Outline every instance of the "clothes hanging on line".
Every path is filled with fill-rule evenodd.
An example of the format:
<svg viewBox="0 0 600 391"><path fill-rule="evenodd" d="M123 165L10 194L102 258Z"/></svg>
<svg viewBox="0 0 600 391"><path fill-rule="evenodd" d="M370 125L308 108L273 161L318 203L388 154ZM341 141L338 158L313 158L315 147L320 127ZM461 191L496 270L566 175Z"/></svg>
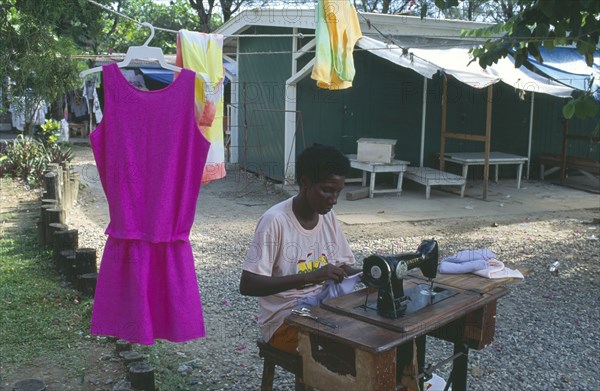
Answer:
<svg viewBox="0 0 600 391"><path fill-rule="evenodd" d="M83 89L76 89L68 93L69 108L71 113L73 114L75 118L84 116L88 114L87 103L83 93Z"/></svg>
<svg viewBox="0 0 600 391"><path fill-rule="evenodd" d="M95 86L95 82L87 83L87 80L83 87L83 95L86 101L87 111L94 113L96 123L100 123L103 117L98 95ZM142 80L142 85L131 83L136 87L141 89L145 89L145 86L143 86L143 77ZM90 105L90 99L93 102ZM126 77L129 82L130 79Z"/></svg>
<svg viewBox="0 0 600 391"><path fill-rule="evenodd" d="M355 74L353 55L353 49L355 44L362 36L356 11L352 3L347 0L319 0L316 10L317 14L315 60L311 76L317 83L317 87L334 90L350 88Z"/></svg>
<svg viewBox="0 0 600 391"><path fill-rule="evenodd" d="M64 119L61 119L59 123L60 125L60 135L58 139L58 142L68 142L69 140L69 125L67 120L63 118Z"/></svg>
<svg viewBox="0 0 600 391"><path fill-rule="evenodd" d="M194 72L184 69L174 82L161 90L143 91L130 84L124 77L116 64L103 66L104 108L104 119L89 136L99 175L109 206L110 222L106 230L108 237L100 266L92 316L91 333L119 337L132 343L151 344L158 338L178 342L204 337L205 331L202 309L189 235L194 219L209 143L196 127L194 113Z"/></svg>
<svg viewBox="0 0 600 391"><path fill-rule="evenodd" d="M207 183L225 177L225 153L223 131L223 104L224 72L222 58L223 36L216 34L209 34L180 30L177 36L177 44L176 65L180 67L190 69L197 73L195 92L195 110L198 127L211 144L206 164L204 168L203 183Z"/></svg>
<svg viewBox="0 0 600 391"><path fill-rule="evenodd" d="M29 110L27 117L30 119L32 125L41 125L45 123L47 114L50 106L44 101L39 102L35 107L26 108L27 102L25 97L18 97L10 104L9 109L11 116L12 127L13 127L20 131L24 131L26 122L26 111Z"/></svg>

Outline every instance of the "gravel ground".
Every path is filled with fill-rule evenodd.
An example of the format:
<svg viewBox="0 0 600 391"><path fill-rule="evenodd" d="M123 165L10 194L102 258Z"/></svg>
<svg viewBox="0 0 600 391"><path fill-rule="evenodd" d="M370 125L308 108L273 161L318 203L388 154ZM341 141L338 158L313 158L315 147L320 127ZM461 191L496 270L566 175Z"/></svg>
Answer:
<svg viewBox="0 0 600 391"><path fill-rule="evenodd" d="M490 248L507 264L527 272L526 281L509 285L511 293L498 301L496 334L493 343L481 351L470 351L468 383L472 390L600 390L600 378L597 374L597 359L600 355L600 303L599 296L600 253L597 238L600 234L600 209L503 217L495 220L494 227L489 220L460 219L343 226L358 261L375 252L414 251L423 238L435 236L440 244L441 258L463 249ZM242 297L238 291L240 269L258 217L270 206L287 196L278 188L252 176L245 177L232 173L226 179L206 186L202 189L195 223L191 235L208 334L207 338L172 346L180 360L170 365L186 378L189 389L232 390L259 389L262 367L255 343L259 335L256 323L257 306L254 298ZM80 246L103 248L105 239L103 229L108 221L106 204L89 151L79 151L77 162L88 187L80 192L79 205L69 217L69 224L80 229ZM429 338L426 363L435 363L453 353L449 343ZM293 390L293 378L277 368L275 382L276 390ZM560 261L559 275L548 272L548 265ZM446 367L437 373L446 379L450 369Z"/></svg>

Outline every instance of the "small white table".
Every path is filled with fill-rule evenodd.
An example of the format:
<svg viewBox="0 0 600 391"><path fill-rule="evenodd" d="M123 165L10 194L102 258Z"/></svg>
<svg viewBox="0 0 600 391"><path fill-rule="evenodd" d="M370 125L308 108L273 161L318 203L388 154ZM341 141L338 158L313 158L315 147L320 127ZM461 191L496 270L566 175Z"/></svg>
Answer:
<svg viewBox="0 0 600 391"><path fill-rule="evenodd" d="M390 163L368 162L364 162L356 160L356 155L347 155L350 161L350 164L352 168L358 169L363 171L362 176L362 186L366 186L367 173L370 173L369 196L372 199L375 193L396 193L400 194L402 191L402 186L403 176L406 169L411 162L399 160L394 160ZM383 189L375 190L376 173L394 173L398 175L397 185L395 189Z"/></svg>
<svg viewBox="0 0 600 391"><path fill-rule="evenodd" d="M517 188L520 189L520 185L523 165L528 161L528 157L499 152L490 152L489 164L495 166L495 181L498 182L498 166L514 164L518 165L517 176ZM474 165L485 165L485 152L467 152L465 153L445 153L445 161L460 164L462 165L462 175L466 181L469 166Z"/></svg>

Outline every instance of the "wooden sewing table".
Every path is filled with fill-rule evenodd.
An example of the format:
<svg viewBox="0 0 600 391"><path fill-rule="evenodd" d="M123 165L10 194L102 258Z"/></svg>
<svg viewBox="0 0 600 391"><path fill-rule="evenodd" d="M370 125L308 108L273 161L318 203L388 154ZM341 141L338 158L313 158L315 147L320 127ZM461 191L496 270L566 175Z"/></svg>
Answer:
<svg viewBox="0 0 600 391"><path fill-rule="evenodd" d="M456 390L467 390L468 348L481 349L493 341L497 300L508 293L508 289L501 284L507 280L492 280L469 274L465 275L438 274L433 287L447 289L455 295L397 319L389 319L379 316L374 309L365 309L365 300L369 291L367 308L376 306L377 289L365 288L347 295L324 302L321 306L312 309L313 314L340 326L334 329L310 319L292 314L285 319L287 323L299 328L299 351L302 358L303 372L302 378L305 385L322 391L333 390L396 390L400 380L396 372L397 350L416 342L419 365L418 371L422 374L424 365L425 339L427 335L446 340L454 343L454 354L462 352L460 356L453 359L453 367L451 376L452 388ZM404 289L420 289L420 284L427 284L426 280L418 270L412 272L404 281ZM332 342L342 349L331 355L324 349Z"/></svg>

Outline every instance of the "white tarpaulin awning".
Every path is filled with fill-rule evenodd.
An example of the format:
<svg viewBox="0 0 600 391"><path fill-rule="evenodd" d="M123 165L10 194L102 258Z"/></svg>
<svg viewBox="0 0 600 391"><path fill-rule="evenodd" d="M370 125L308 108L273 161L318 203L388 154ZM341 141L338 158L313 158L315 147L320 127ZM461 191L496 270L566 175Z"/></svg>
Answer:
<svg viewBox="0 0 600 391"><path fill-rule="evenodd" d="M472 58L467 49L461 48L427 49L415 49L409 49L409 52L422 59L438 67L439 70L474 88L482 89L496 83L502 79L498 76L493 74L487 69L482 69L476 62L468 63Z"/></svg>
<svg viewBox="0 0 600 391"><path fill-rule="evenodd" d="M439 71L452 76L461 82L478 89L484 88L501 81L517 89L538 93L542 93L560 97L570 97L573 89L530 71L524 67L515 68L512 58L508 57L499 59L497 63L484 69L480 67L477 61L472 61L473 57L469 52L469 48L444 48L434 49L412 48L407 50L395 45L365 36L357 42L358 47L405 68L409 68L423 76L430 79Z"/></svg>
<svg viewBox="0 0 600 391"><path fill-rule="evenodd" d="M439 67L441 71L474 88L483 88L501 81L517 89L538 93L542 93L560 97L570 97L573 89L542 76L536 74L523 67L515 68L513 60L507 57L499 59L497 63L489 66L485 69L481 68L476 61L469 63L473 59L468 48L449 48L447 49L410 49L409 53Z"/></svg>
<svg viewBox="0 0 600 391"><path fill-rule="evenodd" d="M370 53L403 67L412 69L423 76L430 79L439 71L439 67L429 63L419 58L412 56L403 54L403 49L398 46L391 44L387 44L381 41L368 37L364 36L357 41L357 46L364 50L368 50Z"/></svg>

